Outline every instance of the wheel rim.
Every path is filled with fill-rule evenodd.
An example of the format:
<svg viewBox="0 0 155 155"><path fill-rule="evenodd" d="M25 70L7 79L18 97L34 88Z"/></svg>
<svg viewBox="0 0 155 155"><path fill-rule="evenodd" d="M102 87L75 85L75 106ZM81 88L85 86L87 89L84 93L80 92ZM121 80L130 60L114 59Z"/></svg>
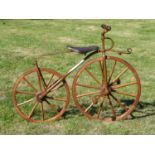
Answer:
<svg viewBox="0 0 155 155"><path fill-rule="evenodd" d="M105 79L103 74L104 70L103 65L104 57L99 57L101 58L94 59L86 63L77 73L73 82L72 92L77 108L87 117L91 119L95 119L110 122L108 121L120 120L128 116L134 109L139 100L141 88L140 87L140 80L137 73L131 65L125 61L119 58L113 57L107 57L106 61L107 71L107 78L108 84L107 88L104 84Z"/></svg>
<svg viewBox="0 0 155 155"><path fill-rule="evenodd" d="M41 78L38 74L38 69L34 68L26 72L17 79L13 87L13 104L17 111L20 116L29 121L34 122L46 122L57 119L64 113L66 109L69 102L69 88L65 80L64 81L60 83L58 88L52 91L50 91L47 95L42 98L41 99L41 94L52 84L57 80L62 77L62 75L50 69L41 68L39 69L40 71L42 76Z"/></svg>

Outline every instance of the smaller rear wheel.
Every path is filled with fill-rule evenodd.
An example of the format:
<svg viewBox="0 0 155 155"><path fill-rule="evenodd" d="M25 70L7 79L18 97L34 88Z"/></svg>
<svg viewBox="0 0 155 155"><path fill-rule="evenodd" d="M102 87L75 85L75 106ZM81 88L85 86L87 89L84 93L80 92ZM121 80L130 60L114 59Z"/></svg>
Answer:
<svg viewBox="0 0 155 155"><path fill-rule="evenodd" d="M19 115L28 121L35 122L46 122L57 119L64 113L66 109L69 102L69 96L70 98L69 92L69 88L65 80L64 80L60 83L59 84L57 88L52 90L47 94L43 97L42 96L43 93L53 84L59 79L63 76L62 75L53 70L44 68L34 68L26 72L17 79L13 87L13 104L17 111Z"/></svg>

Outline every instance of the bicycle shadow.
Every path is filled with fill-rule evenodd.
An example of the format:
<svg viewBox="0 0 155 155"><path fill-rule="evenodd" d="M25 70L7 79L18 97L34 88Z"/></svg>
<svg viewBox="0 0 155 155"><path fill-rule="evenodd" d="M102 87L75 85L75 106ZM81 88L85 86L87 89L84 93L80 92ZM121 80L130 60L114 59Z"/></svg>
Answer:
<svg viewBox="0 0 155 155"><path fill-rule="evenodd" d="M155 102L154 100L151 104L150 102L139 101L139 102L130 116L132 117L128 118L128 120L133 119L140 119L146 117L152 116L155 115ZM68 119L74 117L75 115L81 117L83 117L82 113L78 110L76 106L70 106L70 108L69 106L63 115L62 118L64 119ZM123 100L124 103L129 106L133 101L131 100Z"/></svg>
<svg viewBox="0 0 155 155"><path fill-rule="evenodd" d="M139 102L132 113L131 114L131 118L129 119L138 119L151 116L155 115L155 101L151 102L153 103L140 101ZM127 105L129 105L133 102L130 100L123 100L123 102Z"/></svg>
<svg viewBox="0 0 155 155"><path fill-rule="evenodd" d="M78 116L82 116L82 115L79 110L78 110L76 106L69 106L65 112L61 117L64 119L68 119L74 117L75 115Z"/></svg>

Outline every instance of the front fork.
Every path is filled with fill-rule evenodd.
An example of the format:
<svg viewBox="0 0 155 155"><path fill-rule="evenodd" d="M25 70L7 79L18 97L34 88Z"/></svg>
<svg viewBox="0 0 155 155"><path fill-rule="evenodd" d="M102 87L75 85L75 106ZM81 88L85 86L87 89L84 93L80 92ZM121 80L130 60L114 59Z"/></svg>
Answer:
<svg viewBox="0 0 155 155"><path fill-rule="evenodd" d="M103 74L105 75L102 75L104 80L102 84L105 83L103 84L107 87L108 86L107 73L107 66L106 62L107 60L107 56L105 55L103 55L104 60L103 63Z"/></svg>

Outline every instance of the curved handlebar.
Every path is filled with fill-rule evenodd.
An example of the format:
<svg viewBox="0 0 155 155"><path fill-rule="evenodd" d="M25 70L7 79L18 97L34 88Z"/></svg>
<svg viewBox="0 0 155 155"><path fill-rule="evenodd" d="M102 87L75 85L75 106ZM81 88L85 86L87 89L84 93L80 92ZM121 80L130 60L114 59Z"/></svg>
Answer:
<svg viewBox="0 0 155 155"><path fill-rule="evenodd" d="M127 54L131 54L133 50L131 48L127 48Z"/></svg>
<svg viewBox="0 0 155 155"><path fill-rule="evenodd" d="M107 31L110 31L111 30L111 26L103 24L100 26Z"/></svg>
<svg viewBox="0 0 155 155"><path fill-rule="evenodd" d="M127 48L127 51L123 52L125 51L112 50L111 51L116 53L120 55L125 54L132 54L132 49L131 48Z"/></svg>

